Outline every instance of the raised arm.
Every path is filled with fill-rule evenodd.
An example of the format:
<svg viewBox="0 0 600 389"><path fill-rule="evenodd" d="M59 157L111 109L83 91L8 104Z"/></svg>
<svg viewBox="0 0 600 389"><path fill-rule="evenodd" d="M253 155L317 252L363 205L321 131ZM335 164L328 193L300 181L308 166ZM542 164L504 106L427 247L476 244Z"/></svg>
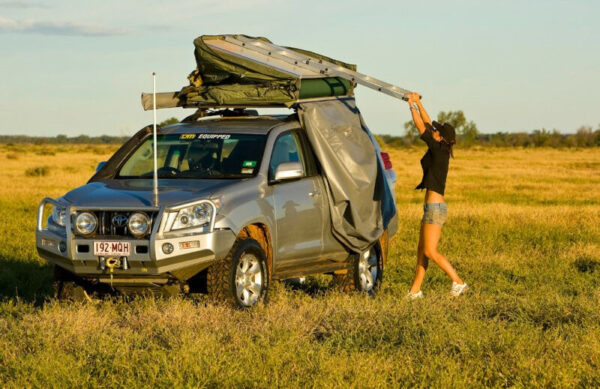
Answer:
<svg viewBox="0 0 600 389"><path fill-rule="evenodd" d="M432 125L432 122L427 112L422 104L420 97L420 95L416 93L414 93L414 101L416 104L419 110L421 117L426 124Z"/></svg>
<svg viewBox="0 0 600 389"><path fill-rule="evenodd" d="M416 127L420 134L423 134L426 128L425 123L431 125L431 120L428 114L422 104L420 100L420 95L414 92L404 95L407 97L412 117Z"/></svg>

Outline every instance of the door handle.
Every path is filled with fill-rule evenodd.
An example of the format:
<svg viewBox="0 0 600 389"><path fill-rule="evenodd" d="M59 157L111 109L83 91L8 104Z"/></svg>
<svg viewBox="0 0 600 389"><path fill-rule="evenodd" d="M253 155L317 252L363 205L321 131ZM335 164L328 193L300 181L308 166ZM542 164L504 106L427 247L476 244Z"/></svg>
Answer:
<svg viewBox="0 0 600 389"><path fill-rule="evenodd" d="M319 195L320 193L320 192L316 190L308 193L310 197L313 197Z"/></svg>

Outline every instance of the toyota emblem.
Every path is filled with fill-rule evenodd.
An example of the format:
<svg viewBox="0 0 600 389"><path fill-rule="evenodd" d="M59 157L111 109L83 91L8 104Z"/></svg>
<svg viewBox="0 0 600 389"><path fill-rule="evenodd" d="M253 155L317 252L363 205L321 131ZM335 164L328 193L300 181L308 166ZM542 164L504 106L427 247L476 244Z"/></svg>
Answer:
<svg viewBox="0 0 600 389"><path fill-rule="evenodd" d="M115 215L112 219L112 222L113 226L118 227L125 227L127 224L128 218L126 215L118 214L119 215Z"/></svg>

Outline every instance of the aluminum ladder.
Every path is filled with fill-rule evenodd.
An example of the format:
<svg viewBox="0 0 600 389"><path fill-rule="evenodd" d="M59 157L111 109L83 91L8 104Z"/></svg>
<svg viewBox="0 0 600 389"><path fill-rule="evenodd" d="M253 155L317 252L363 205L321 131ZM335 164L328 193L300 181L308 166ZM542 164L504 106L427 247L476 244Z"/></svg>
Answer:
<svg viewBox="0 0 600 389"><path fill-rule="evenodd" d="M312 57L268 42L239 35L225 35L218 39L208 39L203 42L213 50L218 51L274 68L280 71L301 79L308 78L339 77L399 99L406 100L404 94L412 92L408 90L330 62Z"/></svg>

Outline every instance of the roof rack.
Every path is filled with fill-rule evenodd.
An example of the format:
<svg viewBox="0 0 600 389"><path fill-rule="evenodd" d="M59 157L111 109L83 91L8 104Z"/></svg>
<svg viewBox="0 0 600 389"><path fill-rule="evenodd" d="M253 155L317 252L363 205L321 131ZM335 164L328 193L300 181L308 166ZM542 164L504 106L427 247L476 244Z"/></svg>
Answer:
<svg viewBox="0 0 600 389"><path fill-rule="evenodd" d="M259 116L258 111L254 110L255 109L250 110L243 108L225 109L208 111L208 109L204 108L199 108L195 113L184 118L181 122L186 123L191 123L196 121L201 118L206 117L214 116L229 117L238 117L255 116Z"/></svg>

